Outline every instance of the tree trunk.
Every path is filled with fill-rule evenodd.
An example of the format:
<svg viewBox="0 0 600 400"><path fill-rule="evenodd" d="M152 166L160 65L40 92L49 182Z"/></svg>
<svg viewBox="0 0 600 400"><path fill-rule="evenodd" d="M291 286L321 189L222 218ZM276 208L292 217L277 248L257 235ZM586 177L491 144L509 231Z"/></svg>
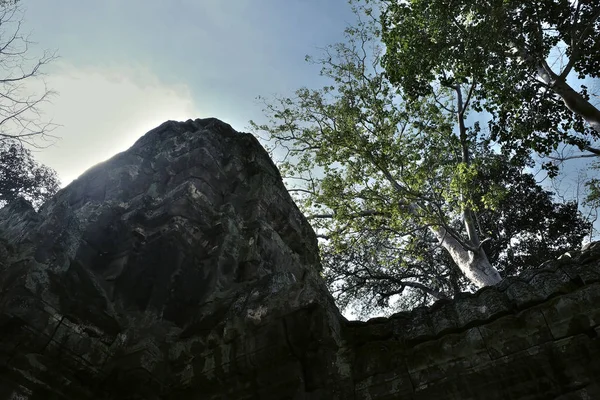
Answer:
<svg viewBox="0 0 600 400"><path fill-rule="evenodd" d="M502 278L496 269L490 263L483 249L480 247L475 251L467 250L453 237L443 228L431 228L432 231L440 243L449 253L455 263L472 283L479 287L494 285L500 282Z"/></svg>
<svg viewBox="0 0 600 400"><path fill-rule="evenodd" d="M565 81L558 80L553 87L554 91L560 96L565 104L570 110L584 118L594 130L600 134L600 111L595 107L579 93L570 87Z"/></svg>
<svg viewBox="0 0 600 400"><path fill-rule="evenodd" d="M600 133L600 111L579 93L566 83L565 79L561 78L548 67L540 63L537 68L537 75L558 95L559 95L569 110L581 116L596 132Z"/></svg>
<svg viewBox="0 0 600 400"><path fill-rule="evenodd" d="M465 204L462 211L464 224L468 237L468 246L464 246L455 238L449 234L445 228L432 228L433 233L435 234L440 243L449 253L456 264L472 283L479 287L497 284L501 279L499 273L491 264L484 250L483 250L475 224L475 216L473 211ZM464 119L464 114L468 107L472 92L476 84L472 83L468 93L467 98L463 100L462 89L460 85L456 85L454 89L457 95L457 110L456 114L459 130L459 138L462 150L462 162L466 165L470 165L470 156L468 135ZM463 202L467 199L462 198Z"/></svg>

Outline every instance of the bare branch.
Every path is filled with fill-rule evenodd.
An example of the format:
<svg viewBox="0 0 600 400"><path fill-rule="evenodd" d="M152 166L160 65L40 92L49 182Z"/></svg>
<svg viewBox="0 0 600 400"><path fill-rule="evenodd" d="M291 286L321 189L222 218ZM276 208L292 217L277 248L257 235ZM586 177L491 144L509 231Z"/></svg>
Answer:
<svg viewBox="0 0 600 400"><path fill-rule="evenodd" d="M34 147L42 148L48 145L39 141L55 138L49 133L59 125L43 120L41 106L56 94L47 88L41 79L43 75L42 69L56 58L56 54L51 52L44 52L38 57L34 58L30 56L32 42L27 35L22 35L22 11L16 3L4 2L0 14L0 141L16 140ZM43 85L43 89L35 93L32 86L39 82Z"/></svg>

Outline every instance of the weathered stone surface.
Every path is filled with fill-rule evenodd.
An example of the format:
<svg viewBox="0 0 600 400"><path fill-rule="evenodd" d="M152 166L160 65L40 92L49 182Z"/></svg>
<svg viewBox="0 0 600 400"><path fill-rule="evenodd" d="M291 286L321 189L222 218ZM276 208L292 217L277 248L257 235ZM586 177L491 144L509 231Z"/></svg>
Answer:
<svg viewBox="0 0 600 400"><path fill-rule="evenodd" d="M320 277L316 237L281 184L280 174L253 135L237 133L219 120L209 119L183 122L167 122L144 136L129 150L91 169L58 194L37 213L23 201L0 210L0 294L0 384L4 398L21 395L27 398L148 398L171 397L254 398L263 391L278 399L304 392L326 397L332 393L327 380L344 381L344 376L329 367L344 360L336 354L342 345L339 333L341 321Z"/></svg>
<svg viewBox="0 0 600 400"><path fill-rule="evenodd" d="M364 322L348 322L340 315L322 281L315 234L290 198L273 163L253 136L233 131L229 125L215 119L166 123L143 136L132 148L90 169L36 212L24 201L0 209L0 399L66 399L70 400L187 399L600 399L600 244L594 244L533 271L453 301L441 301L430 307Z"/></svg>

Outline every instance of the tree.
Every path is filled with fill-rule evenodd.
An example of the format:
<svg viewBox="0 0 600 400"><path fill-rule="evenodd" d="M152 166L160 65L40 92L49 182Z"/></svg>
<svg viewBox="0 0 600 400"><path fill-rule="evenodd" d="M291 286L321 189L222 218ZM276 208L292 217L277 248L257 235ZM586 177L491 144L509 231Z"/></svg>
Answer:
<svg viewBox="0 0 600 400"><path fill-rule="evenodd" d="M32 58L31 49L32 43L28 36L22 33L22 13L16 0L2 0L0 4L0 207L21 197L30 201L36 207L57 191L60 186L55 172L47 167L39 165L34 161L31 151L23 146L28 145L39 147L43 145L42 140L47 139L55 125L42 120L40 106L54 94L45 87L40 93L36 94L32 85L40 84L41 69L56 57L53 53L45 52L40 56Z"/></svg>
<svg viewBox="0 0 600 400"><path fill-rule="evenodd" d="M495 209L487 209L478 215L478 221L482 230L490 240L484 244L491 261L505 276L513 275L525 269L537 267L547 260L555 259L567 251L579 246L591 228L591 224L579 213L577 202L555 202L553 193L542 188L535 180L533 175L524 171L522 167L513 165L506 161L506 156L487 152L483 156L487 161L483 164L487 167L480 170L476 179L476 189L480 194L488 191L489 182L500 183L506 190L505 195L500 198Z"/></svg>
<svg viewBox="0 0 600 400"><path fill-rule="evenodd" d="M30 150L24 147L23 144L15 140L9 141L5 140L0 143L0 205L2 206L19 198L23 198L29 201L37 208L46 200L57 192L59 188L59 181L55 172L46 166L40 165L34 160Z"/></svg>
<svg viewBox="0 0 600 400"><path fill-rule="evenodd" d="M498 283L501 277L486 253L486 244L490 239L479 223L479 217L487 211L496 209L508 192L504 181L496 179L485 182L485 190L478 190L479 175L489 167L489 143L476 123L470 126L465 123L475 84L441 85L427 95L407 103L381 72L381 51L376 44L379 32L373 19L357 23L357 27L347 29L347 43L330 46L321 60L322 73L334 83L320 90L299 89L295 98L280 98L265 104L270 123L261 125L251 122L255 131L265 133L275 146L286 151L281 169L291 186L292 192L322 239L322 251L326 268L331 271L337 266L348 271L371 271L372 281L393 282L398 291L388 292L387 299L407 289L430 298L442 298L461 290L468 284L477 287ZM365 285L358 272L353 283L349 274L339 282L329 279L334 291ZM522 166L524 158L505 158L501 159L504 167L508 165Z"/></svg>
<svg viewBox="0 0 600 400"><path fill-rule="evenodd" d="M43 67L56 58L54 53L44 51L39 57L33 56L31 47L33 43L28 36L22 33L22 13L17 0L0 1L0 142L17 140L23 143L39 147L44 145L43 141L51 137L50 133L57 126L51 122L43 121L40 106L51 98L54 93L47 89L41 78ZM43 85L43 89L37 92L33 89L35 85Z"/></svg>
<svg viewBox="0 0 600 400"><path fill-rule="evenodd" d="M434 237L427 232L422 232L429 238L420 241L411 251L412 261L407 258L382 231L364 232L365 240L356 242L349 240L344 251L340 252L325 243L321 246L325 277L339 305L343 308L350 306L361 315L367 315L383 310L396 311L429 304L434 300L453 297L462 292L475 288L456 267L446 251L433 243ZM483 161L472 186L480 195L489 191L489 183L502 185L506 190L494 210L479 205L478 227L490 240L482 244L491 262L500 272L503 277L517 274L525 269L538 267L546 261L557 257L579 245L590 228L590 224L580 214L576 203L554 202L552 194L539 186L532 175L507 161L505 156L482 150L479 155Z"/></svg>
<svg viewBox="0 0 600 400"><path fill-rule="evenodd" d="M541 153L549 154L562 141L600 155L600 150L590 147L590 140L600 137L600 111L590 101L586 86L577 91L568 84L567 77L574 74L580 78L598 78L600 71L600 3L596 1L572 0L534 0L530 1L500 0L477 1L473 0L413 0L402 2L383 0L382 37L387 49L383 62L390 80L403 88L408 95L416 97L432 92L432 83L455 84L467 81L473 84L474 108L488 111L493 117L491 126L493 136L521 151L531 148Z"/></svg>

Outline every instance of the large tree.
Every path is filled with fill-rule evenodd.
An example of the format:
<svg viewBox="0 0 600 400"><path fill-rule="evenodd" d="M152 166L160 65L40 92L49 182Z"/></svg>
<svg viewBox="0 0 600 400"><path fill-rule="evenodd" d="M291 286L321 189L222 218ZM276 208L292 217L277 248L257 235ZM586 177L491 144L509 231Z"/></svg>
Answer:
<svg viewBox="0 0 600 400"><path fill-rule="evenodd" d="M430 93L435 84L473 83L474 107L488 111L492 116L492 134L503 142L521 150L531 148L542 153L550 153L561 141L576 145L595 154L600 154L600 150L590 147L590 141L600 136L600 110L590 101L587 89L584 85L578 90L568 83L567 77L598 78L600 71L600 2L579 0L535 0L527 1L505 0L425 0L391 1L383 0L382 37L387 49L383 62L392 83L399 84L408 95L416 97Z"/></svg>
<svg viewBox="0 0 600 400"><path fill-rule="evenodd" d="M347 30L347 42L329 47L321 62L323 75L333 83L321 90L299 89L295 98L281 98L266 102L266 111L271 123L261 125L253 124L255 131L265 133L285 155L281 168L299 202L322 239L326 265L329 269L343 265L348 271L362 263L371 267L380 281L394 282L402 290L407 288L433 298L443 298L464 287L463 275L474 288L494 284L502 278L486 251L486 239L493 239L491 233L482 229L479 218L487 211L496 209L509 193L502 178L485 181L485 190L479 190L480 174L490 168L487 139L476 123L469 125L466 121L472 98L474 84L461 82L450 85L439 85L427 95L406 103L380 70L381 51L377 46L379 32L375 24L368 19ZM504 157L503 165L522 165L524 158L514 159ZM351 282L347 279L343 283L330 281L333 287Z"/></svg>
<svg viewBox="0 0 600 400"><path fill-rule="evenodd" d="M476 288L464 276L456 266L448 253L435 242L435 237L425 230L421 238L413 238L414 244L410 248L410 257L406 257L408 248L398 248L393 237L384 229L363 230L358 238L348 235L337 248L324 240L321 244L321 253L326 279L337 302L343 308L350 307L355 313L364 316L383 311L396 311L429 304L436 299L451 298L461 292ZM479 193L479 198L491 189L489 185L502 185L506 190L498 200L497 206L491 209L479 204L478 227L489 240L482 244L491 263L498 269L502 276L511 276L529 268L534 268L578 246L589 231L591 225L580 214L576 203L555 202L552 193L543 189L529 173L524 172L522 167L510 164L504 156L487 151L478 152L483 160L472 183L473 190Z"/></svg>

